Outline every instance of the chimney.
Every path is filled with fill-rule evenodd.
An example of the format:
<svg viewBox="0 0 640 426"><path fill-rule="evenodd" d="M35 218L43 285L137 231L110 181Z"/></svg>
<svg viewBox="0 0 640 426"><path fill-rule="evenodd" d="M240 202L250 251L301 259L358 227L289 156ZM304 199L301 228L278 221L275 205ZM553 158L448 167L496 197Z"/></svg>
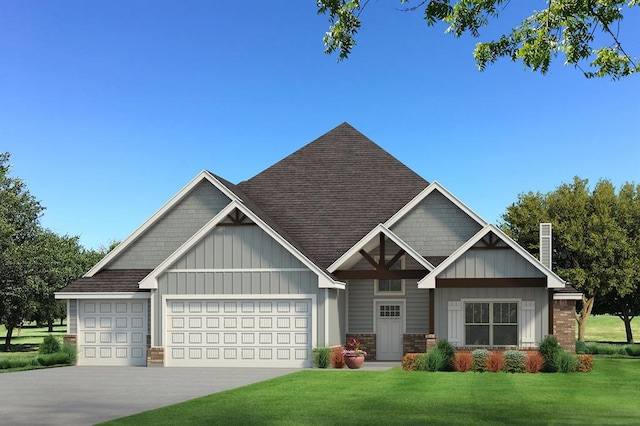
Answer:
<svg viewBox="0 0 640 426"><path fill-rule="evenodd" d="M551 223L540 223L539 237L540 239L539 250L539 254L540 262L550 270L552 269L552 227Z"/></svg>

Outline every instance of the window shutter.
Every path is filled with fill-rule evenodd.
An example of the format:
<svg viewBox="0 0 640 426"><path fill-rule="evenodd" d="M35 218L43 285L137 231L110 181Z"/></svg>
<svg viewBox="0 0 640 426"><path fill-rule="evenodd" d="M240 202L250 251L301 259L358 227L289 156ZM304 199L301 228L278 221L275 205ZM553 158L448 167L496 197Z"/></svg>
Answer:
<svg viewBox="0 0 640 426"><path fill-rule="evenodd" d="M463 346L463 319L462 302L458 301L448 301L448 334L447 339L452 345L457 346Z"/></svg>
<svg viewBox="0 0 640 426"><path fill-rule="evenodd" d="M523 301L521 304L521 346L526 347L534 347L536 342L535 341L535 301Z"/></svg>

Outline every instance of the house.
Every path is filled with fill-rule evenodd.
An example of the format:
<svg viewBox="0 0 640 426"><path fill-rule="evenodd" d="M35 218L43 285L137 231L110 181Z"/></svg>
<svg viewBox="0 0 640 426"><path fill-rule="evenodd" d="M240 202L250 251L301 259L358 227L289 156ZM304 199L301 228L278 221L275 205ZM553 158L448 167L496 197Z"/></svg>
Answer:
<svg viewBox="0 0 640 426"><path fill-rule="evenodd" d="M543 264L498 229L485 221L436 181L429 183L345 122L247 181L235 185L206 170L200 173L133 233L82 277L55 295L68 301L68 328L65 340L77 344L80 365L248 366L293 367L307 366L314 347L342 345L348 336L357 336L373 360L398 360L407 352L421 352L441 338L459 347L533 348L545 335L554 334L567 350L573 350L575 301L581 296L550 269L550 229L543 224Z"/></svg>

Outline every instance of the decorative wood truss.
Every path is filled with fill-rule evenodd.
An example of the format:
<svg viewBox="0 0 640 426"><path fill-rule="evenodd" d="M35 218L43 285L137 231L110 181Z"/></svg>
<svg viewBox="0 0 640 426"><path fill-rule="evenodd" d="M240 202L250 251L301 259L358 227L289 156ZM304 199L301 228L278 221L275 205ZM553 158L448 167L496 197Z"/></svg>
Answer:
<svg viewBox="0 0 640 426"><path fill-rule="evenodd" d="M429 272L424 269L391 269L402 257L406 253L404 249L400 248L388 261L387 258L386 238L384 234L380 232L379 237L379 257L377 262L373 256L362 248L358 253L374 268L371 270L337 270L333 273L337 278L342 280L347 279L419 279L425 276Z"/></svg>
<svg viewBox="0 0 640 426"><path fill-rule="evenodd" d="M255 225L247 216L238 209L234 209L231 213L227 215L225 219L218 224L218 226L250 226Z"/></svg>
<svg viewBox="0 0 640 426"><path fill-rule="evenodd" d="M510 246L492 232L488 232L486 235L470 248L470 250L475 250L498 249L510 249Z"/></svg>

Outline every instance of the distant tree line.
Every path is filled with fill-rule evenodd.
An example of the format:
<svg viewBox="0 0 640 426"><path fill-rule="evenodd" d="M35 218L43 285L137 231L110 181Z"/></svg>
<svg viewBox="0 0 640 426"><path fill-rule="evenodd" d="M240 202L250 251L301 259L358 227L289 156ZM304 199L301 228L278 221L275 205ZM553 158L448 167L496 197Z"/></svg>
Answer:
<svg viewBox="0 0 640 426"><path fill-rule="evenodd" d="M59 235L41 226L40 221L44 208L40 203L29 191L25 183L19 178L10 176L10 153L0 153L0 321L6 328L5 350L10 350L13 331L27 322L35 322L40 325L47 325L52 332L54 321L58 319L62 322L66 316L66 303L55 299L53 294L82 276L87 270L104 256L106 250L89 250L81 246L77 236Z"/></svg>

